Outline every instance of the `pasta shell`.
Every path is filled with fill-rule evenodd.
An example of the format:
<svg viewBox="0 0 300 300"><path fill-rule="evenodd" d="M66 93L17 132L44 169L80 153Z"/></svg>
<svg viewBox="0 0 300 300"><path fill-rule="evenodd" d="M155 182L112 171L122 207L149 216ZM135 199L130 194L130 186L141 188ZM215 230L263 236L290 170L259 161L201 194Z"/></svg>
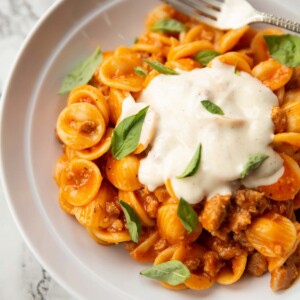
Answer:
<svg viewBox="0 0 300 300"><path fill-rule="evenodd" d="M215 282L206 276L207 275L201 274L195 274L191 273L190 277L186 279L187 280L183 283L189 288L195 290L204 290L210 288L214 283Z"/></svg>
<svg viewBox="0 0 300 300"><path fill-rule="evenodd" d="M121 115L122 111L122 104L124 99L129 96L129 92L123 91L116 89L112 88L111 87L108 101L108 105L110 112L110 122L114 125L116 125Z"/></svg>
<svg viewBox="0 0 300 300"><path fill-rule="evenodd" d="M134 192L127 192L119 190L119 199L122 200L127 203L134 209L136 213L139 217L143 225L146 226L150 227L155 225L155 224L154 220L149 217L146 212L144 208L139 201L138 197L136 196Z"/></svg>
<svg viewBox="0 0 300 300"><path fill-rule="evenodd" d="M285 111L287 119L287 131L289 132L300 133L300 102L296 100L292 101L290 101L283 105L282 108Z"/></svg>
<svg viewBox="0 0 300 300"><path fill-rule="evenodd" d="M88 148L93 146L97 144L101 139L106 129L105 122L103 117L99 110L93 105L88 103L83 102L73 104L63 109L58 118L56 128L58 136L62 140L64 144L70 147L75 150L80 150Z"/></svg>
<svg viewBox="0 0 300 300"><path fill-rule="evenodd" d="M281 156L284 161L284 171L283 175L279 178L277 182L271 185L267 186L261 186L257 189L265 194L268 198L279 201L284 201L293 199L300 189L300 168L296 161L287 155L282 153Z"/></svg>
<svg viewBox="0 0 300 300"><path fill-rule="evenodd" d="M169 244L173 245L184 241L187 242L193 242L198 238L202 231L202 227L199 222L195 231L190 234L188 234L182 224L177 215L178 204L165 204L159 208L158 212L157 221L157 225L159 233L162 238L167 240Z"/></svg>
<svg viewBox="0 0 300 300"><path fill-rule="evenodd" d="M62 193L60 193L59 196L59 204L60 206L67 214L74 215L74 206L67 201L62 195Z"/></svg>
<svg viewBox="0 0 300 300"><path fill-rule="evenodd" d="M290 253L294 246L296 241L297 233L295 226L290 220L283 216L275 213L271 213L264 216L256 218L249 227L246 231L246 236L248 240L255 249L263 255L269 257L277 257L281 258L286 256L289 252Z"/></svg>
<svg viewBox="0 0 300 300"><path fill-rule="evenodd" d="M281 64L275 60L274 59L270 59L266 61L263 61L257 65L252 69L252 75L261 81L264 85L268 87L273 91L278 89L284 86L290 79L293 73L293 69Z"/></svg>
<svg viewBox="0 0 300 300"><path fill-rule="evenodd" d="M113 130L112 128L107 128L106 132L102 138L99 143L92 147L82 150L75 151L76 156L87 160L95 160L99 158L105 154L110 149Z"/></svg>
<svg viewBox="0 0 300 300"><path fill-rule="evenodd" d="M66 154L63 154L58 160L56 163L55 167L54 178L58 186L60 186L60 179L61 173L65 166L68 161L68 158Z"/></svg>
<svg viewBox="0 0 300 300"><path fill-rule="evenodd" d="M134 191L142 187L142 184L138 181L139 159L133 155L129 155L124 158L119 160L114 159L111 154L107 159L106 168L106 174L108 179L114 186L120 190L125 191Z"/></svg>
<svg viewBox="0 0 300 300"><path fill-rule="evenodd" d="M98 228L88 228L88 231L91 237L99 243L103 245L116 244L129 241L131 240L130 235L128 231L114 232L108 232L107 230Z"/></svg>
<svg viewBox="0 0 300 300"><path fill-rule="evenodd" d="M89 85L81 85L72 90L69 96L67 101L68 105L71 105L75 103L80 103L84 102L89 103L94 105L98 108L102 115L107 126L109 119L109 111L107 103L103 95L100 90L93 86Z"/></svg>
<svg viewBox="0 0 300 300"><path fill-rule="evenodd" d="M75 206L80 206L88 204L96 195L100 187L102 181L102 177L99 169L97 165L92 162L82 159L75 159L67 163L61 174L61 196L65 199L71 204Z"/></svg>
<svg viewBox="0 0 300 300"><path fill-rule="evenodd" d="M244 252L242 255L234 257L231 261L231 267L226 266L222 268L216 277L216 282L220 283L218 284L228 285L232 284L236 282L240 279L244 272L246 267L247 261L247 252Z"/></svg>

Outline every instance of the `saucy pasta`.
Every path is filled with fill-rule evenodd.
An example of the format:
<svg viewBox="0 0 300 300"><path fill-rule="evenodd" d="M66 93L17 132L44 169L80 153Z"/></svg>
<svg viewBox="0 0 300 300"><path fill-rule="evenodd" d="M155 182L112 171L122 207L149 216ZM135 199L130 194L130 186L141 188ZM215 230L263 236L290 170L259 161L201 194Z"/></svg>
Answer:
<svg viewBox="0 0 300 300"><path fill-rule="evenodd" d="M179 12L167 5L161 5L150 12L146 20L146 31L129 47L122 46L102 53L102 60L88 83L76 86L69 94L65 108L59 114L56 127L57 136L62 145L63 153L56 163L55 180L59 187L59 205L68 214L74 216L96 242L103 245L123 244L132 258L140 262L153 262L153 267L145 270L140 274L159 280L166 288L202 290L210 288L214 283L229 285L235 283L246 273L259 277L268 271L271 276L270 286L275 291L289 288L298 276L300 267L300 229L299 218L300 198L300 84L298 78L300 67L289 67L272 58L267 46L265 36L284 36L282 30L270 28L259 30L246 26L235 30L223 31L208 26ZM157 115L157 108L143 100L154 90L153 86L161 80L166 80L161 84L159 104L170 96L170 105L162 109L168 116L166 124L177 123L183 129L187 120L181 124L171 107L176 94L190 95L192 90L191 76L198 76L196 81L208 82L208 86L219 77L228 79L229 85L236 81L232 98L232 103L239 87L246 89L245 96L255 97L255 85L266 102L254 107L258 114L266 108L267 123L260 123L256 131L265 131L273 140L271 144L265 140L260 140L258 144L264 146L265 151L259 150L245 162L243 173L239 164L237 178L228 173L237 166L218 165L215 177L208 175L197 177L206 166L208 143L214 133L213 126L229 126L233 130L254 126L254 121L250 115L244 119L230 114L224 102L213 102L216 88L204 94L197 94L199 101L197 108L205 117L199 119L202 125L194 129L197 133L208 124L212 124L202 138L183 160L177 153L172 162L168 160L169 168L178 167L176 176L165 175L162 185L158 179L165 170L160 164L155 170L153 160L146 167L146 162L158 146L159 132L165 126ZM271 171L266 175L274 179L251 181L259 171L263 173L270 164ZM205 187L189 202L189 193L201 185ZM224 144L216 144L215 153L227 153ZM186 188L186 193L179 193L183 183L194 182L194 186ZM179 129L175 132L169 132L170 137L178 135L178 141L184 143ZM172 88L179 88L172 95L165 88L169 83ZM188 99L179 99L184 111L188 104ZM185 79L190 84L187 90L180 91ZM230 176L225 186L223 178L216 180L223 174ZM157 185L145 183L149 177ZM161 143L161 155L167 145ZM175 142L169 151L178 149ZM177 279L174 270L182 276ZM267 107L267 97L271 104ZM223 86L220 93L227 89Z"/></svg>

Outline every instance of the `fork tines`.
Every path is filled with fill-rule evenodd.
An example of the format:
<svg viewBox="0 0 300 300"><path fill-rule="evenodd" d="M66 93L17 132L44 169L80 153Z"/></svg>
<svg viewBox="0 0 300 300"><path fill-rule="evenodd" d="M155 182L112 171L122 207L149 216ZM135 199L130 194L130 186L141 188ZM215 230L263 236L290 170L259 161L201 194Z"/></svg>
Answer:
<svg viewBox="0 0 300 300"><path fill-rule="evenodd" d="M194 17L204 22L213 26L215 25L217 18L218 15L221 9L221 6L224 1L222 0L162 0L173 7L177 10L181 11L192 17Z"/></svg>

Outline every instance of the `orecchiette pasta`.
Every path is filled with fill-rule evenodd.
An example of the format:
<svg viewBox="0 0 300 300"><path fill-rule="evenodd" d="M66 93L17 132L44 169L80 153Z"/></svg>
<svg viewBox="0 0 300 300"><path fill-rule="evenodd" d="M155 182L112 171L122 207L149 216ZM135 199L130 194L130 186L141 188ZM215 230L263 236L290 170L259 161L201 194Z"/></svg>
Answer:
<svg viewBox="0 0 300 300"><path fill-rule="evenodd" d="M237 29L225 31L213 28L183 14L164 4L154 9L146 19L146 32L139 36L132 46L121 46L112 51L104 52L102 61L90 81L73 89L67 99L67 105L59 114L56 126L56 134L63 147L63 153L56 163L54 171L54 179L59 188L59 206L87 229L89 235L99 244L108 245L123 243L133 259L142 262L152 262L155 266L170 262L180 262L188 276L179 283L171 284L159 278L163 286L176 290L185 289L202 290L210 288L214 283L229 285L239 280L245 272L259 277L268 270L271 274L271 286L273 290L288 288L296 278L285 276L282 280L278 274L295 274L289 271L300 267L300 226L299 221L300 199L300 92L299 68L286 67L270 56L264 36L284 34L281 30L270 28L259 30L246 26ZM137 124L119 122L124 100L130 96L138 102L144 91L160 73L175 74L180 70L188 72L205 67L212 68L217 60L235 68L230 67L237 76L243 71L256 78L276 95L278 102L273 108L271 118L274 124L273 149L278 152L283 162L283 174L275 183L252 188L238 187L240 180L232 182L237 188L232 194L208 196L207 192L202 202L191 205L175 192L176 188L168 173L160 186L150 191L139 177L141 163L153 146L152 141L156 133L154 129L145 141L138 140L134 150L120 159L113 155L113 142L118 125L124 126L121 138L128 136L132 144ZM187 168L189 172L179 180L189 180L191 173L197 169L196 163L192 160ZM199 95L199 100L207 100L208 93ZM221 114L219 108L213 107L214 113ZM199 53L204 55L205 61L199 60ZM182 211L189 217L183 221ZM157 29L157 22L162 22L163 26ZM170 107L170 118L174 117ZM179 118L173 122L181 122ZM154 178L159 174L151 174Z"/></svg>

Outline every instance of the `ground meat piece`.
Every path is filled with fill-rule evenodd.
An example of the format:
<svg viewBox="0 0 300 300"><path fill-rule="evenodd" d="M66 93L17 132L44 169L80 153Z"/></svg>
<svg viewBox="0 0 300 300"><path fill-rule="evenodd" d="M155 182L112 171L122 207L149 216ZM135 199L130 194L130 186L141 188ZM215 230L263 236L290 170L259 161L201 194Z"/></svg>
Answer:
<svg viewBox="0 0 300 300"><path fill-rule="evenodd" d="M213 251L209 251L205 253L203 258L204 260L204 272L208 275L213 279L215 278L217 274L224 265L225 263L222 261L217 253Z"/></svg>
<svg viewBox="0 0 300 300"><path fill-rule="evenodd" d="M82 133L89 134L95 130L96 128L96 123L93 121L86 120L88 121L84 121L80 124L79 131Z"/></svg>
<svg viewBox="0 0 300 300"><path fill-rule="evenodd" d="M287 121L286 115L284 110L277 106L274 106L272 109L272 115L271 113L272 120L274 124L275 130L274 128L275 133L281 133L286 131Z"/></svg>
<svg viewBox="0 0 300 300"><path fill-rule="evenodd" d="M141 202L142 202L145 209L150 218L156 218L157 216L158 209L159 205L159 202L157 198L154 193L150 192L148 189L144 188L141 189L136 191L136 194Z"/></svg>
<svg viewBox="0 0 300 300"><path fill-rule="evenodd" d="M248 239L247 239L244 231L241 231L241 232L233 234L233 240L236 242L246 250L248 251L246 252L250 252L254 250L254 248L251 243L249 243Z"/></svg>
<svg viewBox="0 0 300 300"><path fill-rule="evenodd" d="M155 251L159 251L159 252L167 248L168 244L166 240L164 239L160 239L155 243L154 248Z"/></svg>
<svg viewBox="0 0 300 300"><path fill-rule="evenodd" d="M244 209L236 209L230 216L230 220L229 222L231 231L235 232L233 233L238 233L241 231L246 229L247 227L251 222L251 216L250 212Z"/></svg>
<svg viewBox="0 0 300 300"><path fill-rule="evenodd" d="M229 195L219 195L219 194L214 197L210 199L205 202L204 207L200 215L199 219L203 226L207 231L212 232L216 231L224 220L227 214L227 208L229 205L231 196Z"/></svg>
<svg viewBox="0 0 300 300"><path fill-rule="evenodd" d="M284 216L290 219L293 217L294 211L293 200L289 201L272 201L271 208L272 211L279 214Z"/></svg>
<svg viewBox="0 0 300 300"><path fill-rule="evenodd" d="M206 242L206 246L211 250L215 251L220 257L222 259L228 260L240 255L245 251L238 245L232 242L229 242L223 241L216 237L210 237Z"/></svg>
<svg viewBox="0 0 300 300"><path fill-rule="evenodd" d="M184 262L184 263L186 266L190 271L194 271L198 269L197 268L200 266L201 260L198 258L191 258L193 259L189 259Z"/></svg>
<svg viewBox="0 0 300 300"><path fill-rule="evenodd" d="M130 252L134 250L134 249L139 245L134 242L130 241L128 242L124 242L123 244L125 249L129 251Z"/></svg>
<svg viewBox="0 0 300 300"><path fill-rule="evenodd" d="M264 193L261 193L254 190L248 189L241 189L243 190L238 190L235 197L235 202L239 207L248 211L253 215L258 214L262 214L269 206L269 201L264 197Z"/></svg>
<svg viewBox="0 0 300 300"><path fill-rule="evenodd" d="M119 209L115 203L116 202L114 202L109 201L105 203L105 207L106 211L109 216L118 216L120 214L120 210Z"/></svg>
<svg viewBox="0 0 300 300"><path fill-rule="evenodd" d="M247 266L247 271L251 274L255 276L261 276L266 272L268 271L268 264L267 260L263 255L258 252L256 252L248 257Z"/></svg>
<svg viewBox="0 0 300 300"><path fill-rule="evenodd" d="M298 272L296 267L291 259L288 259L284 265L280 267L278 267L271 272L271 280L270 285L273 291L276 291L285 289L289 288L297 277L298 276Z"/></svg>
<svg viewBox="0 0 300 300"><path fill-rule="evenodd" d="M123 230L124 226L123 222L121 220L117 219L106 229L110 232L119 232Z"/></svg>
<svg viewBox="0 0 300 300"><path fill-rule="evenodd" d="M299 243L295 251L291 257L291 259L292 259L294 263L297 268L300 268L300 243Z"/></svg>
<svg viewBox="0 0 300 300"><path fill-rule="evenodd" d="M211 233L214 236L219 238L220 240L225 241L229 241L230 237L230 228L227 226L230 226L226 223L228 222L224 222L223 221L222 226L219 227L219 229Z"/></svg>

